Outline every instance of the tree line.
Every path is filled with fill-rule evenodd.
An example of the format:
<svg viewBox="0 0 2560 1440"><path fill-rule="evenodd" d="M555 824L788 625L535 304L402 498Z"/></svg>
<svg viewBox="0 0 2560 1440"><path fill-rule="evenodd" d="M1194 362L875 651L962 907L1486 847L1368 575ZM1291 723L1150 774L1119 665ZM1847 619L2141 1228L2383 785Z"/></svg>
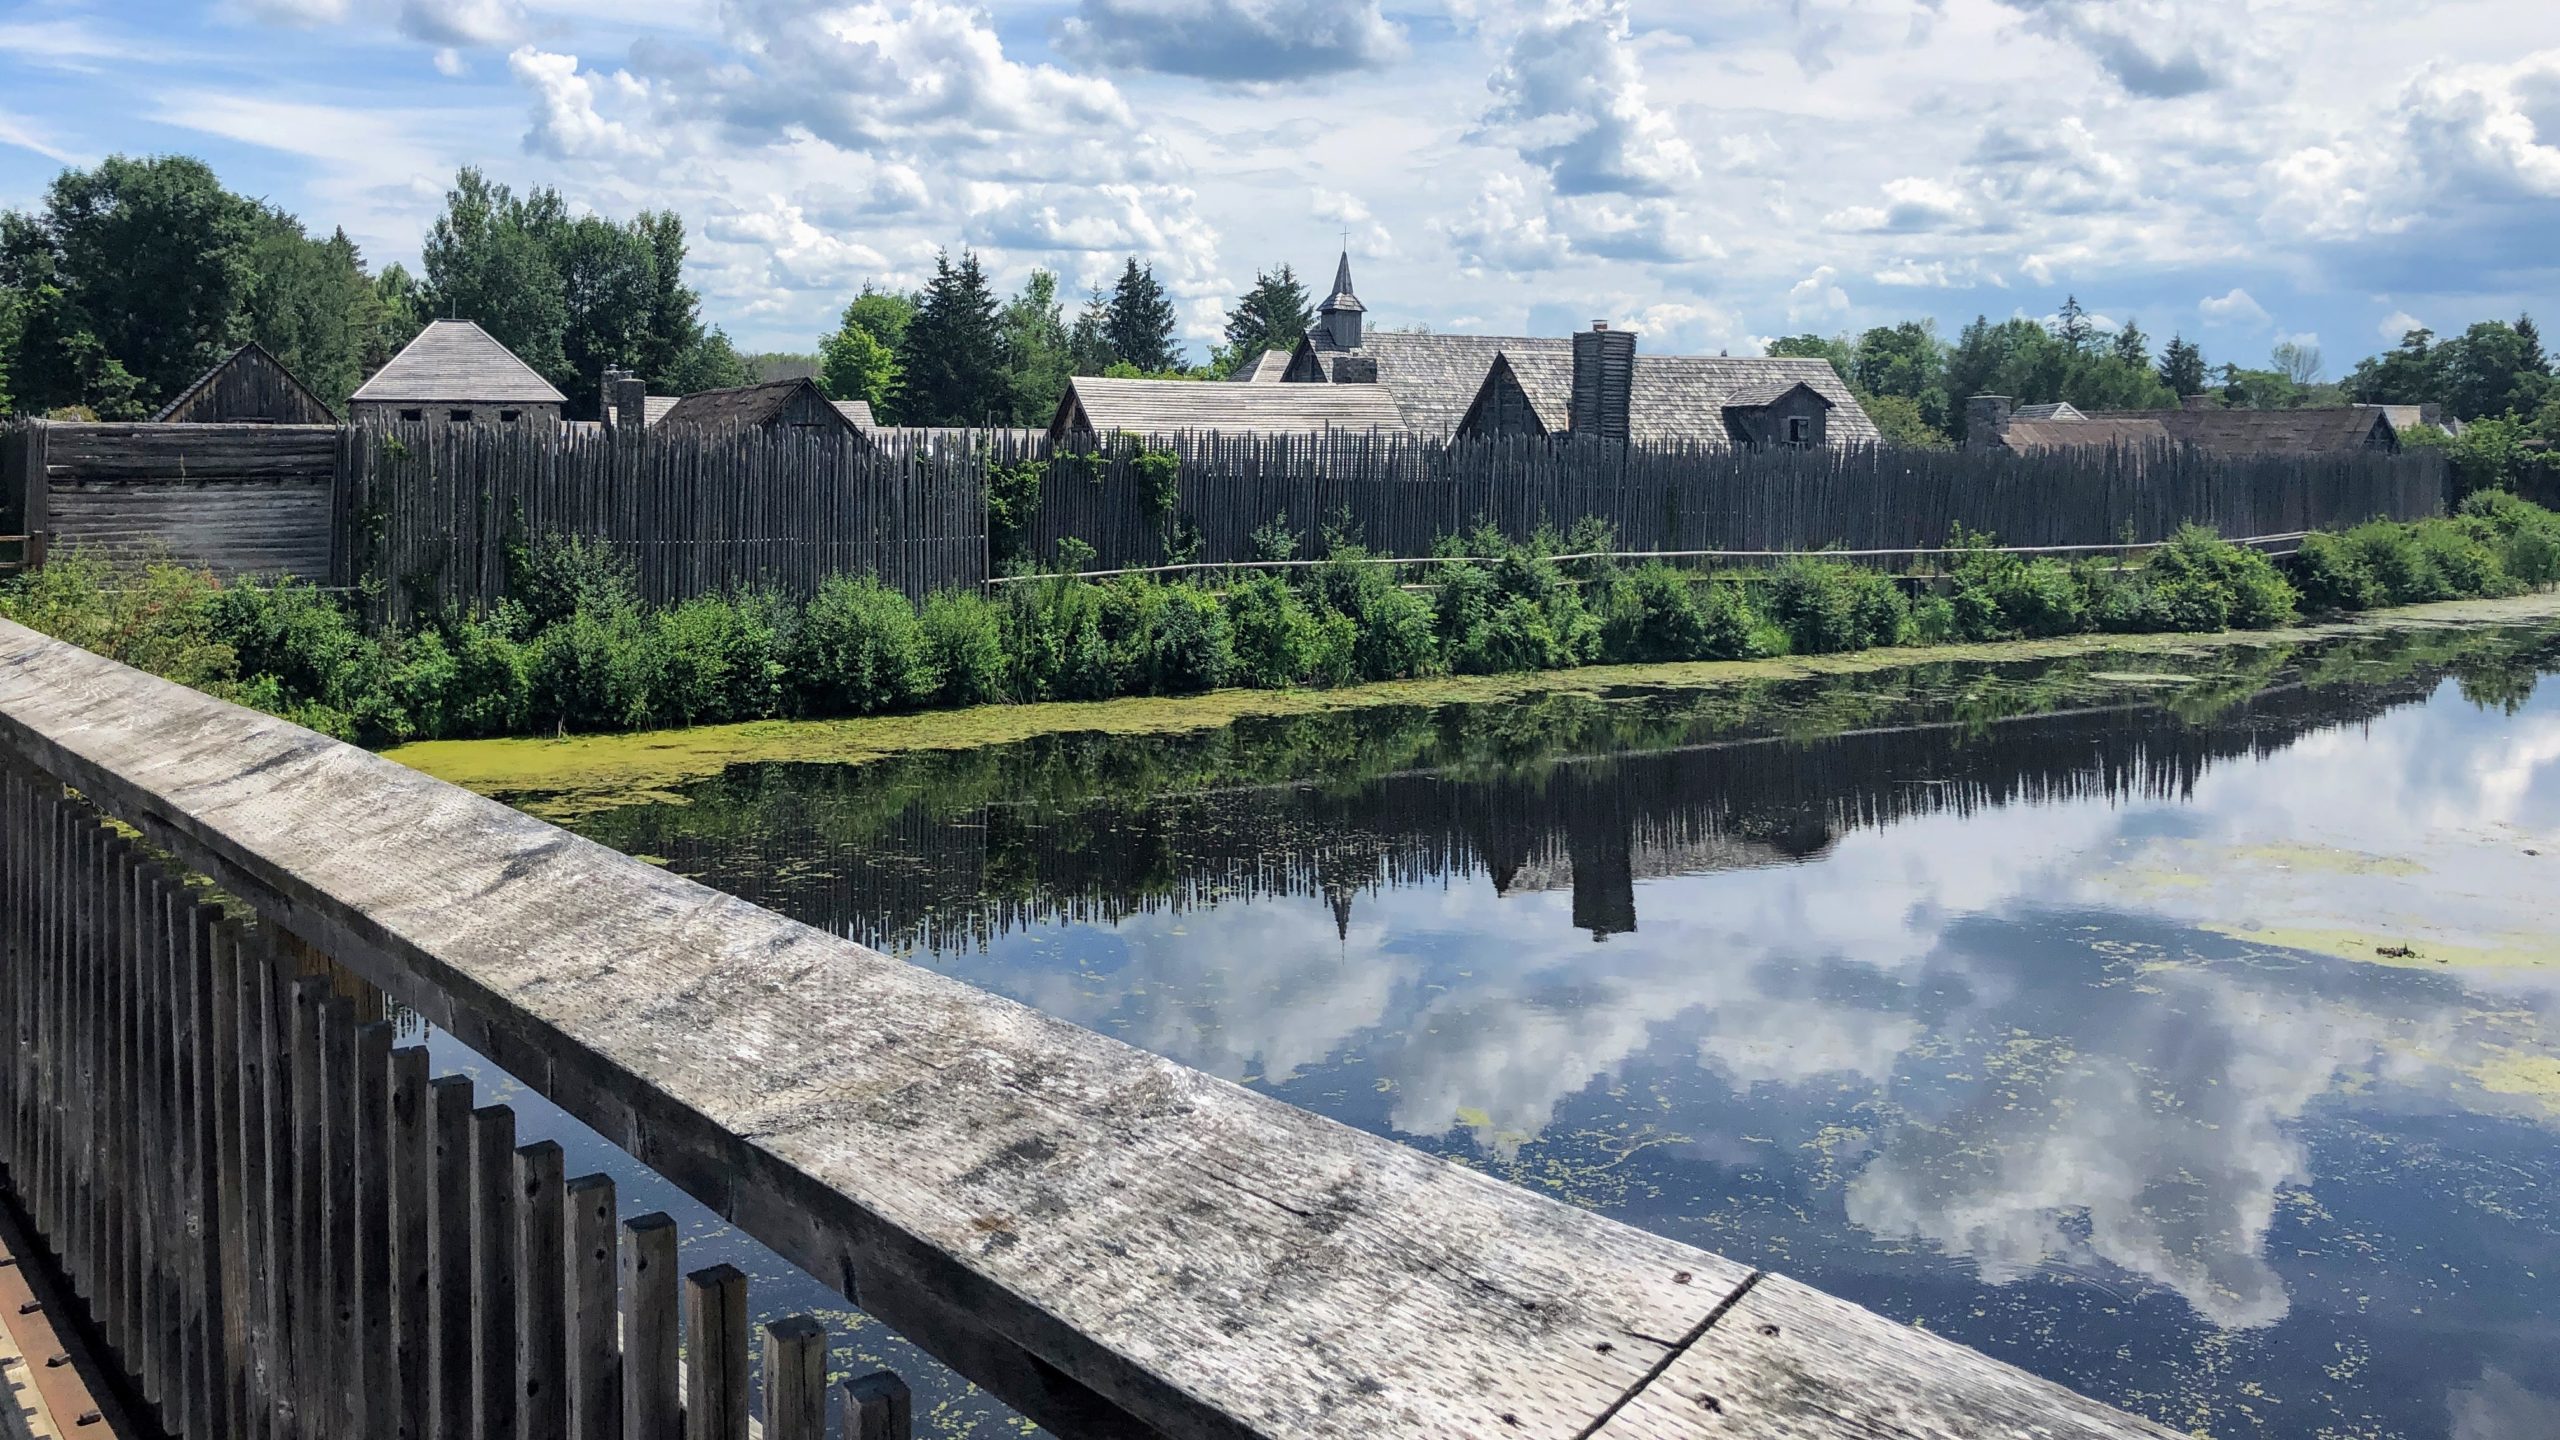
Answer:
<svg viewBox="0 0 2560 1440"><path fill-rule="evenodd" d="M2289 341L2274 345L2266 365L2209 364L2200 346L2179 333L2157 350L2134 319L2111 331L2101 329L2074 295L2051 321L1976 317L1949 343L1927 319L1834 336L1798 334L1771 343L1770 354L1825 359L1835 367L1892 443L1942 447L1965 439L1964 399L1977 394L2002 394L2022 405L2066 402L2085 411L2170 409L2191 395L2230 408L2287 409L2352 404L2436 405L2447 420L2510 427L2517 439L2560 445L2560 386L2531 316L2475 323L2459 336L2440 341L2430 330L2410 330L2397 349L2359 361L2342 381L2329 381L2319 349Z"/></svg>
<svg viewBox="0 0 2560 1440"><path fill-rule="evenodd" d="M1112 287L1094 289L1071 321L1056 272L1035 268L1015 294L999 301L975 253L965 249L955 262L947 252L937 257L935 275L918 291L904 292L869 286L845 309L836 330L822 339L816 356L819 381L833 399L866 401L883 424L1048 426L1071 377L1098 375L1199 380L1222 379L1266 349L1294 347L1315 318L1308 292L1289 266L1261 275L1228 313L1222 342L1203 367L1184 363L1176 306L1150 266L1132 255Z"/></svg>
<svg viewBox="0 0 2560 1440"><path fill-rule="evenodd" d="M555 189L516 194L473 169L461 170L422 246L423 277L394 262L374 271L342 229L320 238L280 207L227 190L208 166L192 157L111 157L92 169L65 169L33 210L0 212L0 411L129 420L145 417L244 342L261 344L335 407L434 317L473 318L567 396L573 417L596 414L600 371L612 364L638 371L662 394L743 383L748 369L723 332L700 321L698 293L681 278L687 238L680 215L645 211L627 222L574 214Z"/></svg>

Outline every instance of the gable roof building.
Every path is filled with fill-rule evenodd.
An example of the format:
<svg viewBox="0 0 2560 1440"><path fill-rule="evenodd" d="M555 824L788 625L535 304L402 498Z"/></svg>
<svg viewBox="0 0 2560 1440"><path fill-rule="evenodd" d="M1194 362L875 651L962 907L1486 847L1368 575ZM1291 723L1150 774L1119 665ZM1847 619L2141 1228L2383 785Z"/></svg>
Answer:
<svg viewBox="0 0 2560 1440"><path fill-rule="evenodd" d="M479 423L515 423L521 420L558 421L566 398L537 372L474 323L466 320L435 320L352 395L349 408L358 416Z"/></svg>
<svg viewBox="0 0 2560 1440"><path fill-rule="evenodd" d="M804 377L705 391L683 397L646 427L653 432L717 431L743 429L808 430L859 437L864 427L845 409L830 401L812 380Z"/></svg>
<svg viewBox="0 0 2560 1440"><path fill-rule="evenodd" d="M1373 383L1390 396L1405 429L1432 438L1493 434L1561 435L1574 430L1569 412L1578 337L1517 337L1410 333L1368 330L1345 255L1317 324L1282 365L1267 351L1235 377L1254 385L1330 385L1339 390ZM1816 398L1787 402L1817 438L1793 443L1880 444L1881 435L1839 375L1822 359L1635 356L1626 401L1625 437L1637 443L1757 443L1789 432L1785 420L1764 412L1798 384Z"/></svg>
<svg viewBox="0 0 2560 1440"><path fill-rule="evenodd" d="M268 350L253 341L236 349L187 386L151 417L151 423L221 424L336 424L335 411Z"/></svg>
<svg viewBox="0 0 2560 1440"><path fill-rule="evenodd" d="M1069 383L1049 432L1052 436L1129 434L1158 438L1192 431L1237 434L1304 434L1334 431L1402 431L1405 427L1394 400L1380 386L1336 385L1227 384L1214 382L1077 377Z"/></svg>
<svg viewBox="0 0 2560 1440"><path fill-rule="evenodd" d="M2028 407L2011 413L2004 397L1978 396L1968 402L1968 446L2007 448L2023 453L2130 446L2182 445L2221 455L2307 455L2399 450L2399 436L2390 414L2382 407L2350 406L2276 410L2221 408L2202 396L2190 397L2179 410L2081 412L2067 405Z"/></svg>
<svg viewBox="0 0 2560 1440"><path fill-rule="evenodd" d="M1881 435L1829 364L1821 359L1656 356L1636 354L1628 402L1627 438L1638 445L1766 443L1879 444ZM1507 341L1453 428L1460 435L1559 435L1571 433L1575 359L1572 340ZM1775 411L1823 414L1814 434L1789 442L1782 422L1769 434L1763 422ZM1524 425L1499 421L1506 386L1515 387L1531 423Z"/></svg>

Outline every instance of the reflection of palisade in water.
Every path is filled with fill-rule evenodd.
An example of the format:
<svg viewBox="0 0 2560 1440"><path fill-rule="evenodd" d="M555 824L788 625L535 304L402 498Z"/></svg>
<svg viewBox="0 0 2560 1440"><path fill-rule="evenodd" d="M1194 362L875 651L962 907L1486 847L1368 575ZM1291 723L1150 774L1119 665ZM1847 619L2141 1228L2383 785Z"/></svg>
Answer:
<svg viewBox="0 0 2560 1440"><path fill-rule="evenodd" d="M859 767L762 765L690 788L681 819L648 804L584 821L587 833L803 919L891 950L965 950L1027 925L1114 924L1137 914L1267 897L1323 897L1344 931L1361 893L1488 876L1497 895L1570 891L1573 925L1600 938L1637 929L1636 881L1796 863L1825 854L1843 831L2002 805L2183 797L2214 763L2270 751L2425 699L2461 655L2409 657L2402 641L2363 641L2198 679L2084 670L2067 686L2020 667L1946 667L1912 720L1813 739L1791 739L1782 727L1676 715L1629 747L1619 710L1674 703L1657 698L1553 697L1564 718L1520 745L1469 731L1481 707L1357 712L1244 725L1217 741L1061 736L957 756L929 755ZM1171 749L1227 746L1162 783L1113 792L1085 787L1135 742ZM1819 711L1873 681L1793 682L1794 707ZM1380 758L1374 771L1308 765L1308 755ZM1237 783L1240 777L1312 772L1307 778Z"/></svg>

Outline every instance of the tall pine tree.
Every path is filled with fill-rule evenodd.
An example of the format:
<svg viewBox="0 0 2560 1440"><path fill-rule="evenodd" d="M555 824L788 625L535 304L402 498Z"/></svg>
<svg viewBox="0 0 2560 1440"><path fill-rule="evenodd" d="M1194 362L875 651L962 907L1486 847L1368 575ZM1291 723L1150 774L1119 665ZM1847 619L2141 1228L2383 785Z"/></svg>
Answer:
<svg viewBox="0 0 2560 1440"><path fill-rule="evenodd" d="M1247 365L1266 350L1294 348L1313 322L1313 308L1308 292L1286 263L1276 274L1257 272L1256 282L1228 313L1224 331L1223 369Z"/></svg>
<svg viewBox="0 0 2560 1440"><path fill-rule="evenodd" d="M2207 383L2207 368L2199 345L2184 339L2183 334L2174 334L2158 362L2158 374L2163 384L2176 396L2182 398L2203 393Z"/></svg>
<svg viewBox="0 0 2560 1440"><path fill-rule="evenodd" d="M1148 265L1142 268L1135 256L1130 258L1112 296L1102 330L1115 360L1149 373L1174 369L1179 361L1174 339L1177 321L1176 308Z"/></svg>
<svg viewBox="0 0 2560 1440"><path fill-rule="evenodd" d="M901 340L897 359L901 373L900 415L905 424L933 426L1000 424L1011 416L1010 368L996 301L979 260L967 250L956 266L945 251L937 255L935 274Z"/></svg>
<svg viewBox="0 0 2560 1440"><path fill-rule="evenodd" d="M2148 368L2151 363L2148 338L2135 320L2129 317L2121 329L2117 331L2112 343L2116 358L2135 368Z"/></svg>

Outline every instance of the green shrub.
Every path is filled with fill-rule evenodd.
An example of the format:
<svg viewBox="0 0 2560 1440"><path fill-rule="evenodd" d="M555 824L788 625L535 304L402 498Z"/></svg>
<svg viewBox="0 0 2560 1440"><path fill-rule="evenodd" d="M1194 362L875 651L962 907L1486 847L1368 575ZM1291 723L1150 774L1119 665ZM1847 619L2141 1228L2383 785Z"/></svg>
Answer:
<svg viewBox="0 0 2560 1440"><path fill-rule="evenodd" d="M1228 613L1214 594L1193 585L1147 585L1138 602L1136 671L1148 692L1160 694L1181 694L1212 690L1226 684L1237 663Z"/></svg>
<svg viewBox="0 0 2560 1440"><path fill-rule="evenodd" d="M838 575L827 579L803 611L790 651L790 679L798 712L813 715L870 714L912 706L933 693L939 685L915 610L903 595L870 578Z"/></svg>
<svg viewBox="0 0 2560 1440"><path fill-rule="evenodd" d="M1224 601L1231 627L1236 680L1245 685L1258 688L1284 688L1310 679L1327 641L1317 616L1295 589L1273 574L1254 574L1231 588Z"/></svg>
<svg viewBox="0 0 2560 1440"><path fill-rule="evenodd" d="M1622 584L1612 587L1605 630L1608 658L1624 662L1665 662L1706 658L1712 649L1707 615L1688 576L1668 565L1656 561L1636 569Z"/></svg>
<svg viewBox="0 0 2560 1440"><path fill-rule="evenodd" d="M1767 588L1766 613L1786 635L1795 653L1829 653L1905 643L1912 631L1910 604L1890 578L1876 572L1834 561L1799 557L1778 568Z"/></svg>
<svg viewBox="0 0 2560 1440"><path fill-rule="evenodd" d="M543 630L527 648L528 716L536 725L563 730L624 730L646 725L650 713L655 647L643 621L631 609L580 610Z"/></svg>
<svg viewBox="0 0 2560 1440"><path fill-rule="evenodd" d="M1309 585L1319 610L1344 617L1352 628L1352 675L1359 680L1382 681L1434 674L1440 667L1432 605L1397 584L1391 567L1365 563L1368 553L1353 546L1336 544L1325 563L1308 572Z"/></svg>
<svg viewBox="0 0 2560 1440"><path fill-rule="evenodd" d="M2216 631L2228 628L2269 628L2290 622L2296 614L2296 593L2268 558L2256 551L2228 543L2208 528L2190 525L2150 554L2142 569L2142 586L2147 590L2154 627L2180 631Z"/></svg>
<svg viewBox="0 0 2560 1440"><path fill-rule="evenodd" d="M2384 603L2400 605L2447 599L2453 594L2450 585L2410 525L2378 519L2348 531L2344 539L2357 565L2370 575Z"/></svg>
<svg viewBox="0 0 2560 1440"><path fill-rule="evenodd" d="M2499 596L2514 593L2519 587L2509 578L2490 542L2497 533L2485 523L2431 518L2414 525L2417 543L2453 597L2465 598Z"/></svg>
<svg viewBox="0 0 2560 1440"><path fill-rule="evenodd" d="M2289 566L2290 578L2304 606L2318 612L2361 611L2386 602L2387 597L2354 541L2331 533L2312 533L2303 539Z"/></svg>
<svg viewBox="0 0 2560 1440"><path fill-rule="evenodd" d="M460 698L461 666L442 634L431 628L402 639L388 680L399 730L391 739L438 738L453 733L453 707Z"/></svg>
<svg viewBox="0 0 2560 1440"><path fill-rule="evenodd" d="M1004 615L1005 642L1011 666L1010 692L1022 701L1105 699L1124 690L1119 660L1103 629L1104 591L1089 582L1060 576L1008 587Z"/></svg>
<svg viewBox="0 0 2560 1440"><path fill-rule="evenodd" d="M1958 526L1956 542L1960 555L1953 569L1954 586L1948 600L1957 633L1969 640L2052 637L2084 629L2084 590L2067 566L2047 558L2033 559L1994 549L1989 535L1969 534Z"/></svg>
<svg viewBox="0 0 2560 1440"><path fill-rule="evenodd" d="M517 604L528 627L519 637L544 630L583 609L601 614L637 606L636 571L608 542L580 537L552 535L533 543L510 543L507 553L507 595Z"/></svg>
<svg viewBox="0 0 2560 1440"><path fill-rule="evenodd" d="M2518 530L2506 538L2501 563L2510 577L2520 585L2532 588L2543 588L2560 583L2560 536L2543 529Z"/></svg>
<svg viewBox="0 0 2560 1440"><path fill-rule="evenodd" d="M1468 540L1478 550L1494 552L1490 566L1457 563L1445 566L1436 627L1447 666L1462 673L1498 673L1571 667L1600 657L1603 639L1601 623L1568 585L1552 556L1552 536L1542 536L1530 545L1504 544L1497 535L1482 532Z"/></svg>
<svg viewBox="0 0 2560 1440"><path fill-rule="evenodd" d="M1006 674L1002 613L996 605L974 591L957 591L934 595L924 607L919 622L930 663L939 680L931 702L943 706L970 706L1004 699Z"/></svg>
<svg viewBox="0 0 2560 1440"><path fill-rule="evenodd" d="M390 668L379 643L360 629L354 617L334 597L305 582L286 580L270 584L240 581L213 594L208 609L214 635L230 647L244 676L273 676L288 704L316 703L353 715L385 701Z"/></svg>
<svg viewBox="0 0 2560 1440"><path fill-rule="evenodd" d="M749 596L734 600L706 596L656 614L653 642L658 652L652 710L658 721L677 725L712 724L771 717L780 710L785 679L783 606L768 598Z"/></svg>
<svg viewBox="0 0 2560 1440"><path fill-rule="evenodd" d="M197 688L222 690L239 672L233 649L216 633L212 607L222 592L211 574L165 563L120 566L102 557L72 551L54 554L43 569L0 583L0 614L38 631L124 663Z"/></svg>
<svg viewBox="0 0 2560 1440"><path fill-rule="evenodd" d="M425 733L461 737L508 734L524 727L531 712L530 655L497 621L472 616L449 626L446 639L456 671L443 708L443 729Z"/></svg>

